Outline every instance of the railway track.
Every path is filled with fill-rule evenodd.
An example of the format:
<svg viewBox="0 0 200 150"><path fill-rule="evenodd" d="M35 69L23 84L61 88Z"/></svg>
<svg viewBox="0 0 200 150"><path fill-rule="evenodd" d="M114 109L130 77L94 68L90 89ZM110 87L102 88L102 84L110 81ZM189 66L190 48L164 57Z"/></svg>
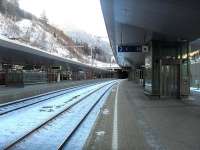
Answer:
<svg viewBox="0 0 200 150"><path fill-rule="evenodd" d="M90 108L83 118L82 119L81 118L79 122L74 128L68 136L66 136L62 143L58 146L58 150L63 150L65 146L69 141L73 135L81 125L90 113L99 102L102 98L113 86L112 86L108 88L96 101Z"/></svg>
<svg viewBox="0 0 200 150"><path fill-rule="evenodd" d="M23 99L12 102L11 102L4 104L0 105L0 116L6 114L20 109L23 108L36 104L46 101L53 98L67 94L74 91L89 87L93 85L96 85L100 83L98 82L96 83L88 84L86 85L76 86L69 88L59 90L42 94L28 98Z"/></svg>
<svg viewBox="0 0 200 150"><path fill-rule="evenodd" d="M81 109L74 114L75 115L80 115L80 118L71 126L70 126L69 130L64 133L68 133L62 137L61 142L60 140L58 144L54 143L56 144L56 149L63 149L63 148L68 142L73 135L79 127L84 121L90 113L99 102L102 98L116 83L116 81L111 81L113 82L108 82L98 87L92 91L90 91L85 95L76 101L73 102L62 110L48 118L33 128L17 138L6 143L2 148L6 150L11 149L27 149L30 144L29 142L32 138L32 144L34 143L35 140L40 141L40 138L38 138L34 140L34 137L40 137L43 139L48 138L47 134L52 134L51 130L55 130L56 126L59 126L61 122L65 122L65 121L68 116L69 119L70 115L69 110L77 109L81 106L85 109ZM44 145L38 145L41 149L48 149L50 148L45 148ZM31 149L37 149L37 144L35 144L35 148L33 148L33 145ZM51 128L47 133L46 131L48 130L45 129L50 128ZM41 133L46 132L46 135ZM65 127L64 130L66 130ZM40 133L40 135L37 134ZM43 146L43 148L40 147ZM83 111L82 113L80 112ZM62 117L65 116L67 117Z"/></svg>

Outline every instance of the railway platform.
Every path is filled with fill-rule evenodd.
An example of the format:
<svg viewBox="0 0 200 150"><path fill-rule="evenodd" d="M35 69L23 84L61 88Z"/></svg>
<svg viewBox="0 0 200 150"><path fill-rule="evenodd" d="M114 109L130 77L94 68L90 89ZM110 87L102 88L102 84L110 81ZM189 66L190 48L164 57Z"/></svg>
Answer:
<svg viewBox="0 0 200 150"><path fill-rule="evenodd" d="M112 91L106 103L102 109L100 114L92 131L85 146L85 149L103 149L107 150L111 149L136 150L176 150L180 149L183 150L200 150L200 132L199 128L200 124L200 105L198 100L199 96L197 94L196 96L192 95L189 99L182 100L172 99L158 99L150 98L145 95L142 87L135 83L127 80L123 80L120 84L118 89L115 87Z"/></svg>

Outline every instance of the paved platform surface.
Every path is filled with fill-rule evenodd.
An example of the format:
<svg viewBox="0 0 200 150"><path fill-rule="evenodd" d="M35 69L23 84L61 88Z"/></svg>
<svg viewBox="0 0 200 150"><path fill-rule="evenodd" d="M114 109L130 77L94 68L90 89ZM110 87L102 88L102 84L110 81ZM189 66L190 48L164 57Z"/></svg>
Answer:
<svg viewBox="0 0 200 150"><path fill-rule="evenodd" d="M84 84L87 84L99 81L103 81L108 80L110 79L98 79L94 80L89 80L71 81L63 81L59 83L40 84L32 85L28 85L24 87L10 87L0 86L0 104L16 100L20 99L37 95L56 90L67 88L73 86Z"/></svg>
<svg viewBox="0 0 200 150"><path fill-rule="evenodd" d="M116 125L113 124L113 119L116 114L114 112L115 107L116 86L113 90L101 113L98 118L96 123L85 146L85 149L106 150L112 149L127 150L200 150L200 106L198 102L197 104L198 99L187 100L161 99L151 99L144 95L142 87L130 81L125 80L121 82L119 87L117 109L117 132L116 129L113 133L113 127L116 128ZM115 139L117 134L117 140Z"/></svg>

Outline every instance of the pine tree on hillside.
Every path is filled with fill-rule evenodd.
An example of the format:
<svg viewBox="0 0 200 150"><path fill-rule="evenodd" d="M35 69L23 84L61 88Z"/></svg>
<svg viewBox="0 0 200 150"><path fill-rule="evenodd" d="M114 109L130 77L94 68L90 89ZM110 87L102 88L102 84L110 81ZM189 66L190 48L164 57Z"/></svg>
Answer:
<svg viewBox="0 0 200 150"><path fill-rule="evenodd" d="M3 4L3 0L0 0L0 11L3 12L4 10Z"/></svg>
<svg viewBox="0 0 200 150"><path fill-rule="evenodd" d="M8 2L5 0L0 0L0 12L3 12L1 13L6 14L8 9L7 10Z"/></svg>
<svg viewBox="0 0 200 150"><path fill-rule="evenodd" d="M19 4L18 0L10 0L8 1L9 3L7 5L7 13L8 15L18 17L18 14L17 13L19 9Z"/></svg>
<svg viewBox="0 0 200 150"><path fill-rule="evenodd" d="M48 24L48 19L46 15L46 13L47 12L43 11L40 17L40 21L45 24Z"/></svg>
<svg viewBox="0 0 200 150"><path fill-rule="evenodd" d="M9 2L15 6L17 8L19 8L19 0L9 0Z"/></svg>

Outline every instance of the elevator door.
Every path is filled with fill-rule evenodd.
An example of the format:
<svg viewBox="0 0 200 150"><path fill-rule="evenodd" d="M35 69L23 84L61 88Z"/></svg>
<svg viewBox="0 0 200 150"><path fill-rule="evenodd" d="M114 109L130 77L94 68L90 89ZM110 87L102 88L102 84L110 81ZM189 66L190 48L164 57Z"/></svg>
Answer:
<svg viewBox="0 0 200 150"><path fill-rule="evenodd" d="M161 67L161 96L166 97L179 97L180 94L178 93L180 92L179 87L180 79L179 70L179 66L181 65L175 64L163 64Z"/></svg>

